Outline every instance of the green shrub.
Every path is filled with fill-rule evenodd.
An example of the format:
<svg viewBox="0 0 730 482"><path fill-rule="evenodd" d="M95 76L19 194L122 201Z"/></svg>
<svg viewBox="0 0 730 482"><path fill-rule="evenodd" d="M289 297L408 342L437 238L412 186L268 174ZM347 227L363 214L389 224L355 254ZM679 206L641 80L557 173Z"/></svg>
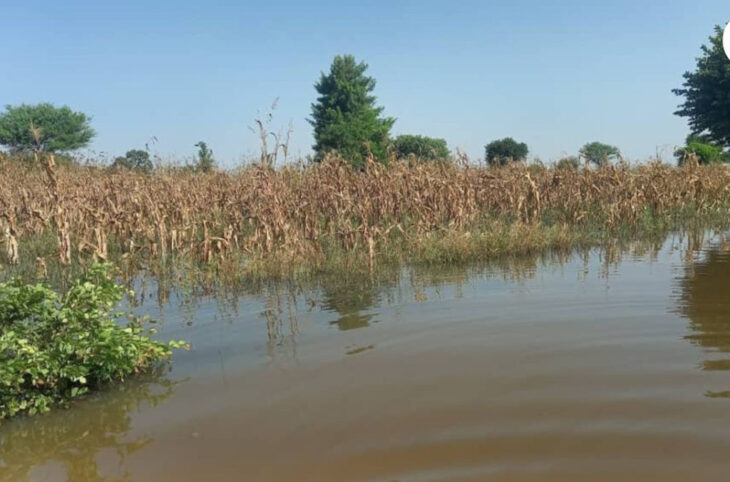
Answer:
<svg viewBox="0 0 730 482"><path fill-rule="evenodd" d="M704 136L690 135L686 141L686 146L676 149L674 153L679 166L683 165L690 155L694 155L699 163L704 165L725 162L730 162L730 153L724 152L723 147L717 144L712 142Z"/></svg>
<svg viewBox="0 0 730 482"><path fill-rule="evenodd" d="M131 375L149 370L170 357L171 349L186 346L183 342L160 343L147 337L155 330L142 327L144 320L130 314L115 312L115 307L122 297L126 289L113 281L113 268L107 264L96 264L62 296L42 284L24 284L17 280L0 284L0 420L21 413L33 414L47 411L54 406L64 403L106 383L122 380ZM130 321L124 327L115 321L124 316Z"/></svg>
<svg viewBox="0 0 730 482"><path fill-rule="evenodd" d="M578 157L574 156L567 156L558 160L556 164L556 168L559 169L577 170L580 166L580 161Z"/></svg>
<svg viewBox="0 0 730 482"><path fill-rule="evenodd" d="M444 139L430 137L417 135L400 135L394 139L391 145L393 152L398 159L404 159L413 156L418 159L427 160L448 160L450 156L450 152Z"/></svg>

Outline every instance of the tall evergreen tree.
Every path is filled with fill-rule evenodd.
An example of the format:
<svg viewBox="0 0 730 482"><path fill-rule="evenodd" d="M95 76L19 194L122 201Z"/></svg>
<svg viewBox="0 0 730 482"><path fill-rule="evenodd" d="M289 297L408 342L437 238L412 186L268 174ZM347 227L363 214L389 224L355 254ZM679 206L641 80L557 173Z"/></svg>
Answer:
<svg viewBox="0 0 730 482"><path fill-rule="evenodd" d="M376 106L376 98L372 95L375 85L375 79L364 74L368 66L363 62L357 63L353 55L335 56L328 74L323 73L314 87L319 95L316 103L312 104L312 117L308 120L314 129L315 144L313 148L316 154L315 159L320 160L326 153L337 153L356 166L362 166L370 152L377 159L385 161L389 132L396 119L381 116L383 108Z"/></svg>
<svg viewBox="0 0 730 482"><path fill-rule="evenodd" d="M723 29L719 26L715 26L714 34L709 39L709 44L701 46L702 55L696 59L696 70L692 72L685 72L683 76L685 80L682 88L674 89L674 93L685 98L684 103L680 105L675 114L683 117L687 117L693 134L703 134L711 141L730 148L730 62L724 51L722 43Z"/></svg>

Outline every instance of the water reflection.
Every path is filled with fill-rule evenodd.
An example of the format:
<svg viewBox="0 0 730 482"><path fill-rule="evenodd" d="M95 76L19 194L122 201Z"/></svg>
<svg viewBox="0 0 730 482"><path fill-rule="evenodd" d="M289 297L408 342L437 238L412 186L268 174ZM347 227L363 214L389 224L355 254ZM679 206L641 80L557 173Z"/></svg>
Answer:
<svg viewBox="0 0 730 482"><path fill-rule="evenodd" d="M694 256L685 258L690 260L686 265L684 274L679 283L681 288L680 303L681 312L689 318L692 333L686 336L688 340L712 353L722 354L723 358L715 358L703 361L702 369L707 371L730 370L730 358L725 358L730 351L730 294L728 290L730 286L730 243L721 241L700 252L694 251ZM730 390L708 391L706 395L710 397L730 397Z"/></svg>
<svg viewBox="0 0 730 482"><path fill-rule="evenodd" d="M379 291L385 290L386 286L378 286L371 276L326 277L321 284L322 295L321 306L325 310L337 313L338 318L330 323L337 326L342 331L368 327L373 320L374 314L366 312L378 303Z"/></svg>
<svg viewBox="0 0 730 482"><path fill-rule="evenodd" d="M375 347L374 343L369 345L360 347L348 347L348 350L346 351L346 355L354 355L365 352L365 351L373 349Z"/></svg>
<svg viewBox="0 0 730 482"><path fill-rule="evenodd" d="M254 300L261 303L259 311L266 324L269 341L274 345L280 345L299 332L297 316L303 309L330 312L338 317L330 323L343 331L368 327L378 320L373 308L405 301L421 302L440 298L442 289L453 288L453 297L461 299L463 286L473 281L500 279L514 284L533 280L540 267L559 267L582 260L584 277L590 275L592 263L595 275L609 278L626 256L654 262L663 245L663 239L628 242L614 241L599 247L584 247L573 250L558 250L532 255L498 258L479 263L458 263L446 265L415 265L406 267L379 265L374 268L355 266L343 272L331 273L301 274L296 279L268 280L247 277L239 271L231 270L214 275L206 271L200 272L190 265L175 266L170 273L148 273L140 276L133 271L125 273L129 286L135 290L135 296L127 301L132 307L146 309L153 317L168 318L170 314L184 325L195 325L200 311L215 307L216 317L232 323L239 318L239 305ZM595 267L594 259L600 259L600 265Z"/></svg>
<svg viewBox="0 0 730 482"><path fill-rule="evenodd" d="M267 474L284 453L293 454L285 465L310 467L319 452L325 467L335 466L328 448L336 444L340 454L373 445L378 455L340 464L351 478L370 470L386 458L404 473L424 461L433 466L485 461L480 456L493 448L494 459L511 457L520 468L533 462L562 464L561 447L570 455L599 443L609 455L600 460L627 460L629 474L638 459L656 455L662 466L687 448L693 460L703 460L713 448L722 455L725 445L717 446L725 404L704 402L705 380L730 371L730 246L696 233L652 242L502 259L479 265L413 266L346 272L297 280L200 288L194 283L156 285L153 279L135 281L137 306L160 304L162 337L188 339L194 350L173 371L196 379L164 409L190 418L186 422L137 409L140 403L155 405L167 399L176 384L164 381L127 385L65 411L11 422L0 429L0 480L23 480L52 469L71 480L131 479L127 466L140 478L146 465L177 480L205 480L215 469L234 476L215 478L232 480L254 467ZM206 435L192 442L190 433L197 416ZM730 387L717 386L706 397L730 397ZM676 288L672 317L666 314L669 287ZM212 398L210 392L220 368L223 388ZM684 337L712 354L700 356ZM441 441L414 447L413 439ZM666 447L687 442L667 457ZM343 475L311 480L347 480ZM692 431L711 441L699 444ZM708 357L699 373L696 360ZM139 426L156 437L139 435Z"/></svg>
<svg viewBox="0 0 730 482"><path fill-rule="evenodd" d="M170 381L159 372L146 376L142 379L130 380L116 388L85 398L68 409L58 409L46 415L17 419L4 424L0 433L0 480L16 481L36 479L32 473L33 469L47 465L54 467L59 464L65 473L65 480L73 481L132 480L128 472L104 476L100 471L97 459L104 450L116 454L117 467L124 467L128 457L148 445L153 440L144 434L130 438L131 424L134 413L139 411L143 403L151 407L157 406L169 398L180 381Z"/></svg>
<svg viewBox="0 0 730 482"><path fill-rule="evenodd" d="M560 250L528 256L498 258L486 263L459 263L447 265L380 266L373 270L353 270L342 273L319 273L315 276L295 280L232 284L221 283L214 287L200 288L188 283L183 295L173 293L171 299L179 298L181 308L186 314L185 318L194 319L195 310L189 311L189 307L215 303L216 313L232 322L238 317L238 304L253 297L261 302L260 313L265 322L270 356L275 356L275 347L295 346L297 337L300 333L299 320L303 313L314 311L334 314L335 318L327 321L341 332L366 328L379 321L377 308L404 303L440 300L447 291L455 298L463 298L463 287L469 283L492 279L520 285L534 279L540 267L560 268L579 259L583 263L582 277L589 276L592 259L598 258L602 261L593 273L599 277L607 277L617 270L625 256L654 262L663 244L653 240L647 242L615 243L599 248L582 248L570 251Z"/></svg>
<svg viewBox="0 0 730 482"><path fill-rule="evenodd" d="M264 300L264 309L261 314L266 319L267 343L267 350L270 360L275 358L276 348L287 344L290 346L292 358L296 359L296 338L299 334L298 319L296 314L298 310L297 290L289 289L285 289L280 285L275 285L268 292Z"/></svg>

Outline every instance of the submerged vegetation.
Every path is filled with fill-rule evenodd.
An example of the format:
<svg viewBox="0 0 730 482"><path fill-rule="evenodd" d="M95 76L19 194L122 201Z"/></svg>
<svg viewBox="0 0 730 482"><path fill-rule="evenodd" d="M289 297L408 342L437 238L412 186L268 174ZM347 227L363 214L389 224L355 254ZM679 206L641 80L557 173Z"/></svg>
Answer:
<svg viewBox="0 0 730 482"><path fill-rule="evenodd" d="M171 349L184 346L184 342L161 343L150 339L143 325L144 320L128 314L114 312L116 304L121 300L125 289L113 281L111 266L97 263L89 269L86 275L77 280L65 294L60 295L43 284L25 284L17 280L0 284L0 420L21 413L33 414L45 412L104 384L124 379L131 375L151 370L170 357ZM115 321L125 315L130 320L124 327Z"/></svg>
<svg viewBox="0 0 730 482"><path fill-rule="evenodd" d="M654 163L633 167L622 163L594 169L554 168L518 163L499 168L473 166L468 163L414 163L393 160L386 165L370 161L361 170L338 158L329 157L320 163L274 169L254 165L234 172L196 173L184 170L154 172L150 174L90 167L31 167L5 159L0 167L8 180L0 186L0 214L5 246L0 259L5 264L35 265L41 273L51 265L110 260L134 267L162 266L179 260L264 275L323 268L351 258L371 265L377 261L426 262L470 260L599 243L611 237L633 237L662 232L685 225L727 221L730 207L730 170L720 165L700 166L690 161L680 168Z"/></svg>

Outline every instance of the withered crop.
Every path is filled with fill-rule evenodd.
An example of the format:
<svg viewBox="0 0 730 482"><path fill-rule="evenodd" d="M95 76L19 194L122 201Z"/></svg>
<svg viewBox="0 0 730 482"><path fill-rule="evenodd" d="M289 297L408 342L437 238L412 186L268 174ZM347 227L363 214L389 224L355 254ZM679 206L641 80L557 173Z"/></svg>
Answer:
<svg viewBox="0 0 730 482"><path fill-rule="evenodd" d="M730 169L723 166L699 166L690 162L679 168L654 162L632 167L622 164L596 169L564 169L519 165L497 168L437 163L416 165L396 162L386 165L372 163L360 171L333 157L320 164L273 169L254 165L237 171L202 174L171 170L145 174L92 167L54 166L50 156L39 167L0 158L0 215L3 263L16 263L23 255L23 245L42 235L54 239L52 250L32 253L38 264L108 259L112 253L149 262L178 258L224 264L235 260L292 267L325 262L334 253L352 254L372 263L385 253L397 253L402 260L447 260L525 251L580 242L591 242L622 232L644 230L648 221L667 227L695 218L727 219L730 202Z"/></svg>

